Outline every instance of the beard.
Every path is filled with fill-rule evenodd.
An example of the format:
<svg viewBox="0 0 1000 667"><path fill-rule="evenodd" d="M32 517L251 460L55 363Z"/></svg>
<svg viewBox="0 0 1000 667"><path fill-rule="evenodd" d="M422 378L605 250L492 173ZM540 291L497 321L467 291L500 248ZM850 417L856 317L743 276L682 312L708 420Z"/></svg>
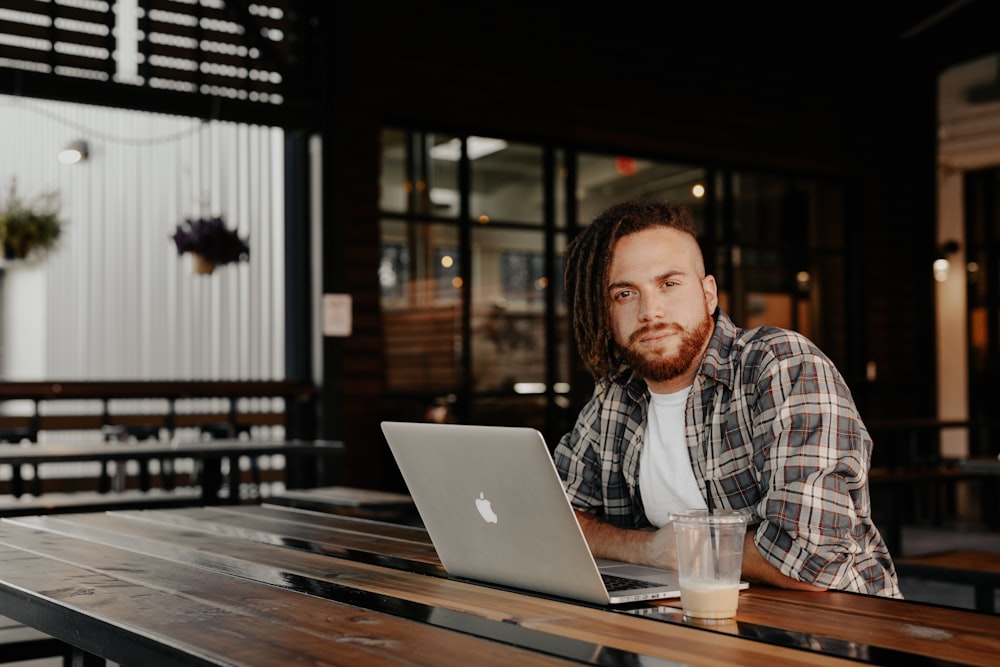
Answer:
<svg viewBox="0 0 1000 667"><path fill-rule="evenodd" d="M705 317L690 331L677 324L665 324L643 327L632 333L627 344L622 351L623 356L636 374L648 381L657 382L665 382L680 376L691 369L693 365L700 362L700 356L705 344L711 335L714 323L711 315L706 312ZM679 347L673 355L668 355L664 347L659 347L647 352L637 350L637 341L648 334L660 331L674 331L679 337Z"/></svg>

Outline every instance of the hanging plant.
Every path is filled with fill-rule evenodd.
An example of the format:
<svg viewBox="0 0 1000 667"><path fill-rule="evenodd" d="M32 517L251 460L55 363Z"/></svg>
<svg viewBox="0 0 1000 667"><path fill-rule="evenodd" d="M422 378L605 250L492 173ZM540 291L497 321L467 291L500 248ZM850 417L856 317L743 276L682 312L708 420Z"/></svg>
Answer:
<svg viewBox="0 0 1000 667"><path fill-rule="evenodd" d="M25 259L31 254L43 254L54 247L61 234L61 223L57 214L59 206L57 193L52 192L41 195L30 202L23 201L17 194L16 178L12 176L7 196L0 210L0 238L2 242L4 257L8 259Z"/></svg>
<svg viewBox="0 0 1000 667"><path fill-rule="evenodd" d="M249 248L246 240L239 238L237 232L226 227L224 220L220 217L189 219L178 225L172 237L175 243L179 256L189 251L194 257L196 273L211 274L216 266L241 261L247 261L249 257Z"/></svg>

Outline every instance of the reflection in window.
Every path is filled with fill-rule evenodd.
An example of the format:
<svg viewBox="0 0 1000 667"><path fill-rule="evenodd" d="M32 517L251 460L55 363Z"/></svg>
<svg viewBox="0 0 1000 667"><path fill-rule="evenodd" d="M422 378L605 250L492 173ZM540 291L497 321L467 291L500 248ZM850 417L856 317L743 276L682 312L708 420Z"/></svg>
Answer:
<svg viewBox="0 0 1000 667"><path fill-rule="evenodd" d="M582 225L587 225L605 208L626 199L661 200L683 202L691 209L698 230L704 230L704 198L710 195L709 174L704 167L619 156L583 153L577 157L578 173L578 199L579 221Z"/></svg>
<svg viewBox="0 0 1000 667"><path fill-rule="evenodd" d="M458 301L462 284L459 267L458 247L438 247L435 252L434 276L437 287L437 298L442 301Z"/></svg>
<svg viewBox="0 0 1000 667"><path fill-rule="evenodd" d="M413 133L394 129L387 129L382 132L382 155L380 185L380 209L385 213L416 213L443 218L455 218L458 214L458 170L456 161L447 150L442 158L438 146L450 146L457 139L450 135L417 132Z"/></svg>
<svg viewBox="0 0 1000 667"><path fill-rule="evenodd" d="M408 251L404 245L393 243L383 243L381 247L381 255L378 272L382 299L400 300L405 298L405 281L409 271L410 260Z"/></svg>
<svg viewBox="0 0 1000 667"><path fill-rule="evenodd" d="M502 221L542 225L543 198L542 151L541 146L502 142L493 146L502 146L501 150L488 153L479 152L474 156L470 151L472 187L470 193L471 217L481 223Z"/></svg>
<svg viewBox="0 0 1000 667"><path fill-rule="evenodd" d="M545 255L537 252L505 251L501 253L500 263L502 295L505 300L534 304L544 303L546 289L552 286L561 296L562 258L557 259L556 275L550 278L545 271Z"/></svg>

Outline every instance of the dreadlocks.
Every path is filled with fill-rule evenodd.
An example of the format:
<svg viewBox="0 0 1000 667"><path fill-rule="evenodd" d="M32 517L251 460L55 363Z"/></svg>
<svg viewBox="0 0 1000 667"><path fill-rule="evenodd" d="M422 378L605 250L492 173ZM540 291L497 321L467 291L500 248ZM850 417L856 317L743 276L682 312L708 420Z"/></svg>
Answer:
<svg viewBox="0 0 1000 667"><path fill-rule="evenodd" d="M607 208L568 245L566 252L566 265L564 279L567 303L572 313L573 328L579 354L596 381L614 369L615 357L607 294L607 276L612 257L612 250L619 239L651 227L661 226L670 227L697 236L690 210L682 204L670 202L638 201L625 201Z"/></svg>

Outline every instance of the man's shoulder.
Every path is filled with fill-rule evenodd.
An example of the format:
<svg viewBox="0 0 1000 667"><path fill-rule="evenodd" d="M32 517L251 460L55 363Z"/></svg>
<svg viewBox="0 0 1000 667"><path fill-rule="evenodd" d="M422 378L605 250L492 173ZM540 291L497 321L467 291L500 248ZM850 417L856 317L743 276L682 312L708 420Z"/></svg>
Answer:
<svg viewBox="0 0 1000 667"><path fill-rule="evenodd" d="M819 352L819 349L812 340L798 331L771 326L761 326L753 329L743 330L743 334L737 339L737 344L749 350L768 352L779 358L794 355Z"/></svg>
<svg viewBox="0 0 1000 667"><path fill-rule="evenodd" d="M769 355L779 359L796 355L822 353L814 342L804 334L795 330L767 325L746 329L736 326L729 317L722 312L717 322L718 346L725 356L736 355Z"/></svg>
<svg viewBox="0 0 1000 667"><path fill-rule="evenodd" d="M755 369L759 372L773 365L807 365L816 364L832 366L831 362L813 341L798 331L772 326L763 326L747 329L737 327L725 314L721 314L714 339L705 360L705 372L723 381L732 382L748 370Z"/></svg>

